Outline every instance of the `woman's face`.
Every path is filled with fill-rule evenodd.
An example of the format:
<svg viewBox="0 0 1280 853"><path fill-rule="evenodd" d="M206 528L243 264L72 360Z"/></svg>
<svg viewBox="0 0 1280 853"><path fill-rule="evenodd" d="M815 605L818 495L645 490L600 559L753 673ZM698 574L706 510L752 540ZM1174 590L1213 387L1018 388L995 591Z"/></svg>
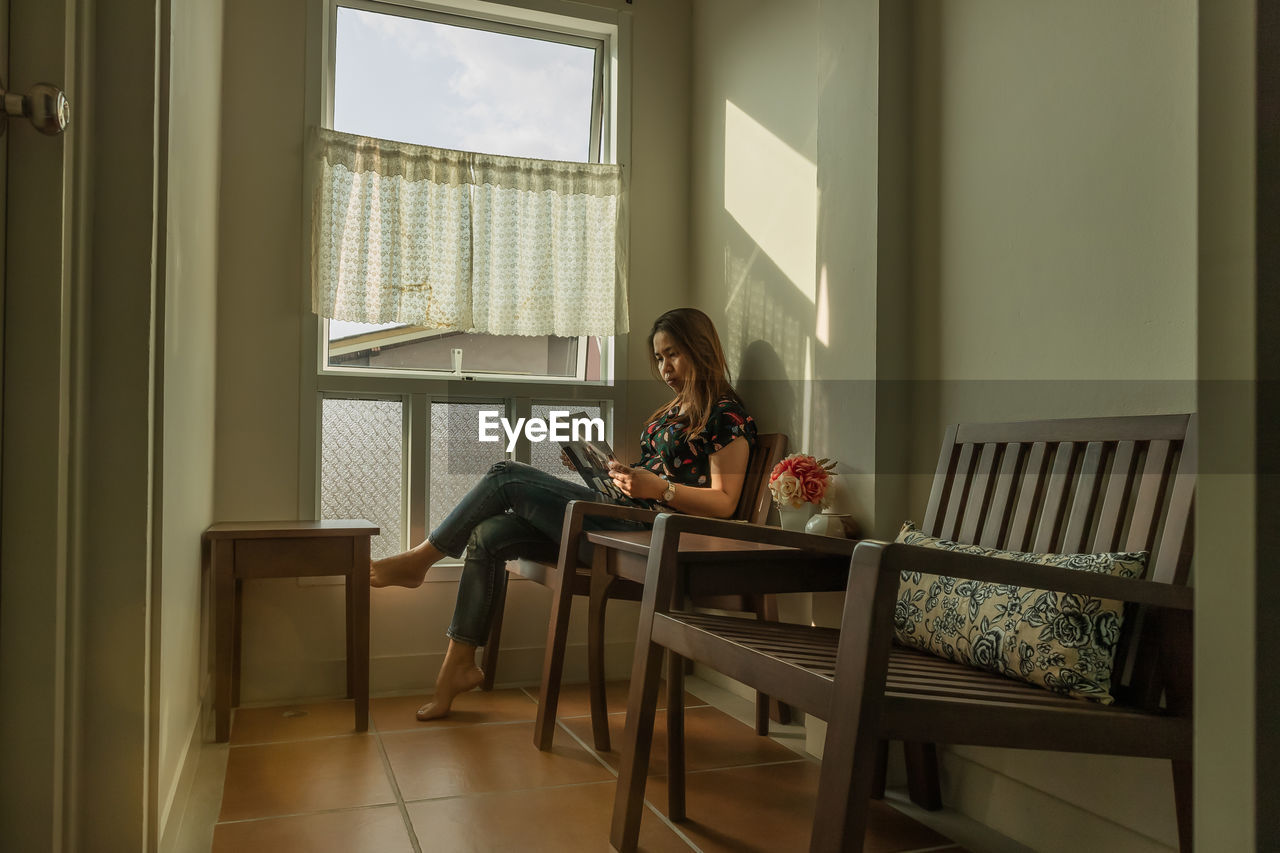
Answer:
<svg viewBox="0 0 1280 853"><path fill-rule="evenodd" d="M674 339L664 331L658 331L653 338L653 346L655 362L659 374L665 383L679 394L685 378L683 356Z"/></svg>

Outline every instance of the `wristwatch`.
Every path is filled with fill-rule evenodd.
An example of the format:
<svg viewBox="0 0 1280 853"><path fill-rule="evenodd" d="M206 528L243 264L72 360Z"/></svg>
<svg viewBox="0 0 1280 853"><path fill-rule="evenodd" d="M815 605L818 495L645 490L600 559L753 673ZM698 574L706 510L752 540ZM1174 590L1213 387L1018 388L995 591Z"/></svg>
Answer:
<svg viewBox="0 0 1280 853"><path fill-rule="evenodd" d="M668 485L661 498L661 502L665 504L670 504L676 493L676 484L672 481L667 480Z"/></svg>

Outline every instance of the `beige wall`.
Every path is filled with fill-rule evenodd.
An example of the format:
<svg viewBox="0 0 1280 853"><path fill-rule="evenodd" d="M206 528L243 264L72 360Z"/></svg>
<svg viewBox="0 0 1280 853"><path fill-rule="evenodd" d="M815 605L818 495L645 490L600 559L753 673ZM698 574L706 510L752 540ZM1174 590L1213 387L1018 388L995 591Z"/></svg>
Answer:
<svg viewBox="0 0 1280 853"><path fill-rule="evenodd" d="M705 0L693 4L693 67L691 137L690 225L694 243L691 261L695 300L717 322L730 368L762 431L801 436L806 419L803 378L812 360L817 212L817 59L815 53L818 0L781 4L764 0ZM751 405L758 399L771 405Z"/></svg>
<svg viewBox="0 0 1280 853"><path fill-rule="evenodd" d="M1194 1L1126 0L1120 3L945 3L921 0L916 21L915 277L912 296L914 377L940 384L919 386L919 395L938 410L917 420L917 467L931 469L940 425L951 421L1192 410L1195 404L1196 41Z"/></svg>
<svg viewBox="0 0 1280 853"><path fill-rule="evenodd" d="M889 444L875 439L904 419L899 407L883 408L901 386L885 381L903 376L905 344L898 330L905 304L906 204L899 191L881 193L882 182L900 182L906 148L903 55L880 50L880 10L868 3L827 3L703 2L695 3L692 150L692 268L696 300L718 323L740 390L763 430L788 433L792 449L839 459L835 503L874 529L878 515L898 517L893 478L902 468L876 458ZM874 72L880 62L894 70L881 81Z"/></svg>
<svg viewBox="0 0 1280 853"><path fill-rule="evenodd" d="M1076 3L924 0L916 5L915 272L912 293L914 376L917 380L913 471L931 470L943 424L964 421L1189 411L1196 407L1196 92L1196 3L1159 0ZM1144 850L1177 843L1167 762L1076 756L1027 757L1014 751L955 748L946 751L944 792L950 801L994 828L1043 850L1079 850L1082 825L1100 849ZM929 483L920 477L909 504L922 507Z"/></svg>
<svg viewBox="0 0 1280 853"><path fill-rule="evenodd" d="M198 729L203 683L200 535L213 520L218 182L222 55L221 51L222 3L205 0L174 0L171 15L170 125L168 167L162 386L160 553L156 565L160 573L158 673L156 692L158 830L163 836L171 810L195 761L201 740Z"/></svg>
<svg viewBox="0 0 1280 853"><path fill-rule="evenodd" d="M923 0L910 5L861 0L851 3L697 3L694 17L693 262L696 298L718 318L763 426L786 429L802 449L841 459L842 504L878 535L891 535L900 519L923 508L943 426L948 422L1192 410L1196 403L1196 4L1143 0L1081 3ZM1159 849L1175 841L1167 763L956 748L944 756L944 795L953 806L1038 849ZM736 169L737 151L749 144L768 164ZM801 197L813 201L817 218L790 213ZM818 602L815 615L827 620L831 606ZM733 207L746 198L756 206L743 214Z"/></svg>
<svg viewBox="0 0 1280 853"><path fill-rule="evenodd" d="M218 308L216 517L220 519L283 519L299 517L299 407L314 402L300 399L301 329L304 280L302 182L308 1L288 0L266 4L245 0L227 0L225 22ZM643 333L654 316L682 299L687 268L688 6L683 0L649 0L633 7L601 0L600 6L618 9L632 21L631 148L631 323ZM283 580L250 582L245 592L243 696L245 701L335 694L343 689L342 587ZM456 570L441 569L421 589L376 591L372 602L372 690L419 689L433 682L456 590ZM510 592L499 682L537 682L549 603L545 589L531 583L515 583ZM632 335L626 350L630 374L646 381L629 385L621 423L627 424L653 406L641 335ZM612 671L626 672L634 629L622 605L609 628ZM580 648L574 647L569 677L581 677ZM634 440L628 425L618 443L623 453ZM570 642L583 643L585 631L576 625Z"/></svg>
<svg viewBox="0 0 1280 853"><path fill-rule="evenodd" d="M631 223L629 303L631 332L625 345L627 387L619 422L624 425L615 443L623 458L638 458L638 438L643 419L666 399L666 388L653 380L648 366L653 354L646 350L646 337L654 319L668 309L689 303L689 216L690 8L689 0L659 0L627 7L631 12L633 49L629 197Z"/></svg>
<svg viewBox="0 0 1280 853"><path fill-rule="evenodd" d="M286 519L296 517L298 498L298 411L300 323L299 309L303 270L302 221L302 148L304 136L306 0L286 0L265 4L242 0L227 0L223 41L221 197L219 207L217 391L215 513L219 519Z"/></svg>

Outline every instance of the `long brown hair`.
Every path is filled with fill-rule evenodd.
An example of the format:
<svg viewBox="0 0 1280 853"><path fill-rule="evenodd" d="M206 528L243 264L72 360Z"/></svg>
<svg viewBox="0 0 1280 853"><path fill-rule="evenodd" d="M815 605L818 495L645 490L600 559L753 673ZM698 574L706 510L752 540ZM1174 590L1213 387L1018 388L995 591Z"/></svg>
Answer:
<svg viewBox="0 0 1280 853"><path fill-rule="evenodd" d="M656 378L661 379L653 353L653 339L660 331L670 336L683 358L684 381L675 399L656 410L648 419L650 424L677 407L679 411L676 422L685 424L689 438L698 435L707 425L713 405L725 396L741 404L741 399L731 385L720 339L713 323L706 314L696 308L675 308L656 318L647 339L650 371Z"/></svg>

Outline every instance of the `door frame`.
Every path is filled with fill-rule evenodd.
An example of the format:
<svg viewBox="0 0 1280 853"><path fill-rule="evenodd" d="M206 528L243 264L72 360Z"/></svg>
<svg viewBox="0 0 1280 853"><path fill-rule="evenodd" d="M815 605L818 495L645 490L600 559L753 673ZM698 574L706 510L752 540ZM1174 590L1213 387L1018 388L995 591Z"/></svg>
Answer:
<svg viewBox="0 0 1280 853"><path fill-rule="evenodd" d="M62 139L47 139L14 122L9 128L8 249L6 260L3 462L0 472L0 713L0 838L18 850L156 849L156 693L152 679L157 622L153 588L156 520L156 424L164 265L169 10L172 0L10 0L10 84L18 91L38 81L63 85L73 109L72 125Z"/></svg>

